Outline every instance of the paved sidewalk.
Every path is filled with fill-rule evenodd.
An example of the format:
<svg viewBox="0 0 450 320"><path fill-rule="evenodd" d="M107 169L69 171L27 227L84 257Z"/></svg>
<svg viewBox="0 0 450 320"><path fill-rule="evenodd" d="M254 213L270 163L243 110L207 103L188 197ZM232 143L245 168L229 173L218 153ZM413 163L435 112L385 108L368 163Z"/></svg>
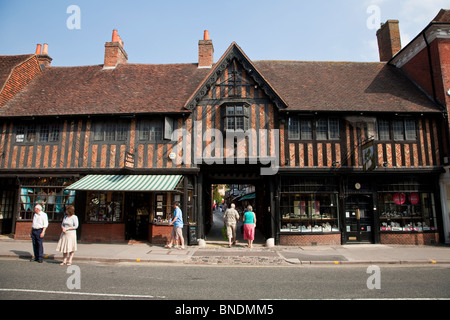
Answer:
<svg viewBox="0 0 450 320"><path fill-rule="evenodd" d="M224 242L207 243L205 247L189 246L184 250L174 248L168 249L160 245L154 245L147 243L119 244L78 243L78 248L73 261L121 262L137 262L220 265L260 265L283 266L306 265L335 264L343 265L362 264L450 264L450 246L443 245L429 246L404 246L373 244L299 247L282 246L266 247L262 245L256 245L251 249L247 248L242 242L231 248ZM31 259L32 255L31 241L19 240L14 240L5 236L0 236L0 257L24 259ZM44 241L45 261L62 261L62 253L56 251L56 242Z"/></svg>

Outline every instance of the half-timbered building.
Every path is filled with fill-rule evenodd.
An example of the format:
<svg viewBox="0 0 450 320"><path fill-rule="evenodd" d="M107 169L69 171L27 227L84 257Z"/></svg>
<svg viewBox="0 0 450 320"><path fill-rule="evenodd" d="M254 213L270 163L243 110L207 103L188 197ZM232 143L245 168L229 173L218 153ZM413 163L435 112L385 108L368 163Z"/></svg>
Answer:
<svg viewBox="0 0 450 320"><path fill-rule="evenodd" d="M51 221L46 237L57 240L66 204L74 204L81 223L78 234L82 242L123 242L133 240L165 243L171 230L168 224L174 199L180 201L184 217L186 239L191 245L204 238L210 225L212 205L211 184L254 184L258 229L266 239L273 238L278 245L300 245L362 243L428 244L446 241L448 218L443 212L442 178L448 161L448 121L446 104L439 101L408 70L417 70L402 59L415 60L409 56L408 48L386 49L385 43L395 44L396 36L384 31L393 24L388 21L379 31L381 62L366 63L354 62L252 61L238 44L232 43L215 63L213 59L214 47L207 31L199 42L199 59L197 63L152 65L130 63L121 38L114 29L112 41L105 43L105 59L102 65L75 67L52 67L46 44L44 52L39 45L35 54L20 56L0 56L0 184L2 233L14 233L16 240L29 237L33 205L41 202ZM449 22L448 11L443 10L426 31ZM448 57L439 69L448 78ZM438 39L450 39L440 31Z"/></svg>

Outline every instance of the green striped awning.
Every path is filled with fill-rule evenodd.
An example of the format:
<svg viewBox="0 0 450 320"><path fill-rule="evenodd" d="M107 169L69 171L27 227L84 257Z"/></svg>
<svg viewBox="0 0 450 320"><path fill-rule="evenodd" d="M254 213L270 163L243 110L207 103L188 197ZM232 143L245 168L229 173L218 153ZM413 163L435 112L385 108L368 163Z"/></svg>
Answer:
<svg viewBox="0 0 450 320"><path fill-rule="evenodd" d="M253 199L255 198L255 193L249 193L251 194L247 194L243 196L239 199L239 201Z"/></svg>
<svg viewBox="0 0 450 320"><path fill-rule="evenodd" d="M173 191L182 177L182 175L87 175L78 181L67 187L65 189L74 190L84 190L107 191Z"/></svg>

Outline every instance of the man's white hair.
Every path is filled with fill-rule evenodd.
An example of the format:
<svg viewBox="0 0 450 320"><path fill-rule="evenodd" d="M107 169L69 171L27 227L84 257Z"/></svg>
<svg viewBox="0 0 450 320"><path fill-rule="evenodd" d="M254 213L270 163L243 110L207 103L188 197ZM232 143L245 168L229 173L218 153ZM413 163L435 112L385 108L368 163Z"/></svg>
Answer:
<svg viewBox="0 0 450 320"><path fill-rule="evenodd" d="M231 205L231 208L235 208L235 204L233 202Z"/></svg>
<svg viewBox="0 0 450 320"><path fill-rule="evenodd" d="M34 207L36 208L40 211L42 211L42 206L39 204L38 204Z"/></svg>

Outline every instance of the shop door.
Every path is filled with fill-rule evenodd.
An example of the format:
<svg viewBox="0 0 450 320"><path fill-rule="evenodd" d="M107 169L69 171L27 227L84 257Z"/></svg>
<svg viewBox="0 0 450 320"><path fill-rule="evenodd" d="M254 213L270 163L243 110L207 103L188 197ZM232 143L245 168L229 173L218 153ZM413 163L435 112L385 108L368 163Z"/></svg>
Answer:
<svg viewBox="0 0 450 320"><path fill-rule="evenodd" d="M133 240L148 241L149 212L149 197L151 197L147 194L136 193L136 194L131 193L126 195L126 214L127 218L126 229L126 240Z"/></svg>
<svg viewBox="0 0 450 320"><path fill-rule="evenodd" d="M346 243L373 243L373 200L371 195L352 195L347 198L345 206L345 237Z"/></svg>

